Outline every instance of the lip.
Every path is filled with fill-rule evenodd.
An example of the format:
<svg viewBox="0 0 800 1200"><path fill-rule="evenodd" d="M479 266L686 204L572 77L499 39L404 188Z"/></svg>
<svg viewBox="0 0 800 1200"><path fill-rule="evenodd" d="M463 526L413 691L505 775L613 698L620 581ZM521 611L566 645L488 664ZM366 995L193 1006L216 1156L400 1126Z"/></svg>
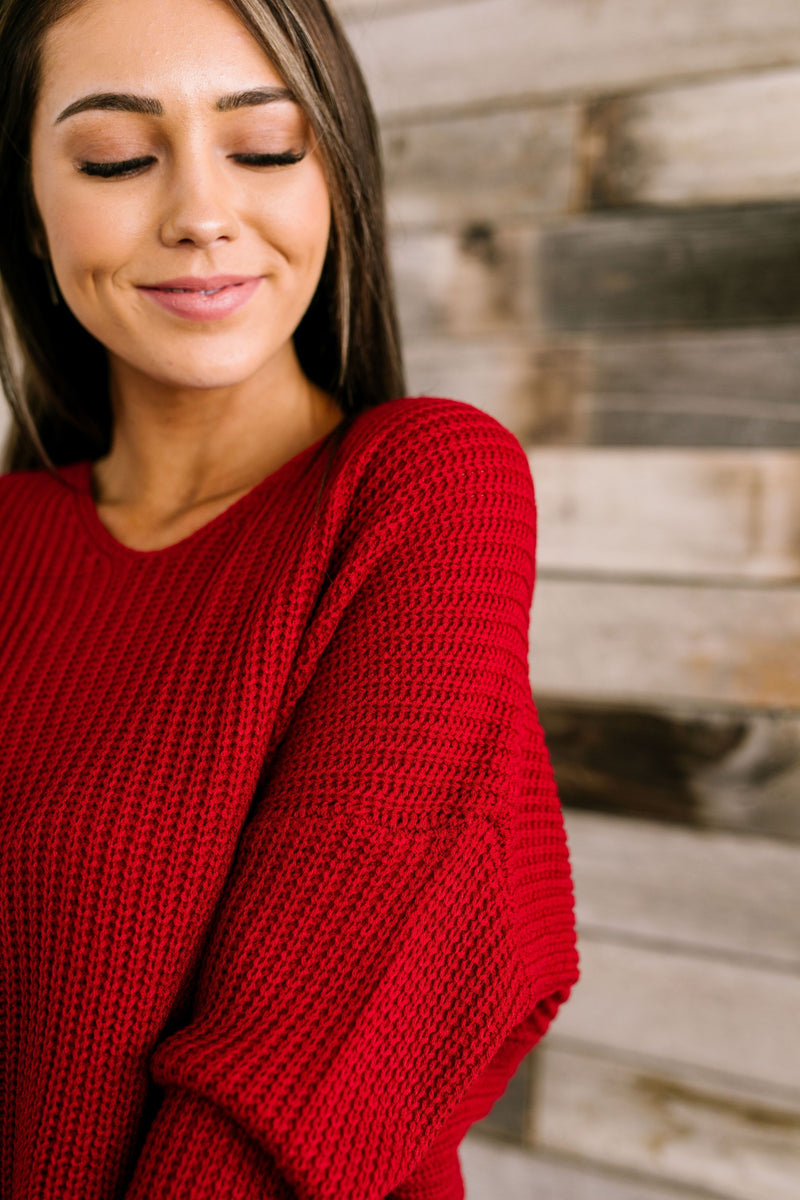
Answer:
<svg viewBox="0 0 800 1200"><path fill-rule="evenodd" d="M195 320L207 320L220 319L240 309L253 295L261 281L261 276L220 275L206 278L189 276L162 281L153 285L139 285L138 290L142 291L163 308L179 316ZM176 288L189 289L184 291L169 291ZM213 294L203 294L214 288Z"/></svg>

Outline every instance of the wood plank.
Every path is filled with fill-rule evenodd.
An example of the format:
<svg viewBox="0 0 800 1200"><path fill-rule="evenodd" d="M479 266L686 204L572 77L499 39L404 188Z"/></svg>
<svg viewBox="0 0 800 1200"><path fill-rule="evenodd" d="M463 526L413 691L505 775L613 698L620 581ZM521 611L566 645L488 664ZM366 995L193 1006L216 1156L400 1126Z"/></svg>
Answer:
<svg viewBox="0 0 800 1200"><path fill-rule="evenodd" d="M672 825L734 831L800 841L800 714L699 708L655 707L651 701L638 707L555 700L539 696L537 704L562 802L570 808L656 821L665 829Z"/></svg>
<svg viewBox="0 0 800 1200"><path fill-rule="evenodd" d="M794 202L629 214L596 214L567 221L543 229L538 261L543 321L556 330L605 330L689 326L719 327L752 324L797 323L800 319L800 275L795 268L794 257L800 231L800 204Z"/></svg>
<svg viewBox="0 0 800 1200"><path fill-rule="evenodd" d="M755 961L800 972L800 907L797 902L800 879L800 845L787 845L770 838L667 826L661 823L567 809L564 813L576 891L576 907L579 935L614 939L631 938L653 945Z"/></svg>
<svg viewBox="0 0 800 1200"><path fill-rule="evenodd" d="M483 1133L497 1136L520 1143L525 1135L529 1118L529 1104L533 1086L532 1079L534 1060L530 1053L524 1058L507 1084L505 1092L497 1100L488 1114L479 1123Z"/></svg>
<svg viewBox="0 0 800 1200"><path fill-rule="evenodd" d="M383 130L383 147L387 185L387 207L390 224L408 227L432 225L441 227L509 218L538 218L568 211L575 182L575 154L581 109L575 103L394 124Z"/></svg>
<svg viewBox="0 0 800 1200"><path fill-rule="evenodd" d="M634 95L601 98L590 105L582 134L582 175L576 208L605 208L637 204L689 206L693 205L781 200L800 197L800 147L795 136L795 116L800 106L800 70L778 69L703 82L686 87L656 89Z"/></svg>
<svg viewBox="0 0 800 1200"><path fill-rule="evenodd" d="M635 1169L658 1176L677 1186L704 1187L738 1200L796 1200L800 1166L800 1095L795 1103L745 1085L737 1085L688 1070L660 1068L646 1061L617 1061L554 1047L545 1042L536 1054L537 1102L532 1114L531 1138L545 1148L592 1159L612 1167Z"/></svg>
<svg viewBox="0 0 800 1200"><path fill-rule="evenodd" d="M596 0L589 6L582 0L475 0L405 8L399 4L384 8L382 4L346 18L346 27L363 66L378 111L384 118L403 113L497 102L506 99L589 94L651 86L657 81L684 80L720 73L800 63L800 28L793 0L764 0L756 7L748 0L728 0L708 6L692 0L674 0L669 6L657 0Z"/></svg>
<svg viewBox="0 0 800 1200"><path fill-rule="evenodd" d="M631 1056L649 1060L654 1070L692 1069L715 1076L721 1085L768 1089L800 1108L800 975L706 956L679 953L632 943L598 941L586 934L579 941L581 976L569 999L556 1016L546 1038L553 1047L606 1057Z"/></svg>
<svg viewBox="0 0 800 1200"><path fill-rule="evenodd" d="M396 230L390 235L389 248L397 293L400 323L406 340L417 336L448 335L464 338L483 335L496 335L526 329L535 319L534 265L537 234L532 227L496 226L487 221L454 230Z"/></svg>
<svg viewBox="0 0 800 1200"><path fill-rule="evenodd" d="M800 446L800 331L795 327L665 331L594 336L585 334L543 335L529 328L467 338L410 331L406 338L410 390L461 398L494 414L524 442L539 445L787 448Z"/></svg>
<svg viewBox="0 0 800 1200"><path fill-rule="evenodd" d="M748 706L763 709L775 706L800 708L800 588L789 586L736 587L552 578L542 574L537 581L531 622L533 683L537 693L554 699L657 704L676 702Z"/></svg>
<svg viewBox="0 0 800 1200"><path fill-rule="evenodd" d="M492 1140L482 1133L482 1123L477 1123L467 1135L458 1150L466 1187L466 1200L599 1200L726 1200L718 1194L704 1189L677 1187L637 1173L618 1171L571 1156L567 1158L548 1151L528 1151Z"/></svg>
<svg viewBox="0 0 800 1200"><path fill-rule="evenodd" d="M749 579L800 580L800 451L761 450L540 447L527 453L535 485L539 516L537 551L542 571L637 575L650 577L742 581Z"/></svg>
<svg viewBox="0 0 800 1200"><path fill-rule="evenodd" d="M570 403L591 413L589 439L596 444L636 444L778 446L800 446L800 392L796 386L800 371L800 332L797 328L761 327L730 330L666 332L628 336L605 336L588 345L585 338L574 344L571 357L563 345L544 367L552 378L564 362L565 388L577 393L585 380L591 379L587 396L571 395ZM571 360L578 356L583 360L580 365Z"/></svg>
<svg viewBox="0 0 800 1200"><path fill-rule="evenodd" d="M572 444L586 441L589 434L589 403L588 358L568 348L564 354L551 347L540 349L531 337L521 333L514 335L476 336L458 339L454 337L413 335L406 337L405 350L409 393L456 397L488 412L505 425L525 444Z"/></svg>

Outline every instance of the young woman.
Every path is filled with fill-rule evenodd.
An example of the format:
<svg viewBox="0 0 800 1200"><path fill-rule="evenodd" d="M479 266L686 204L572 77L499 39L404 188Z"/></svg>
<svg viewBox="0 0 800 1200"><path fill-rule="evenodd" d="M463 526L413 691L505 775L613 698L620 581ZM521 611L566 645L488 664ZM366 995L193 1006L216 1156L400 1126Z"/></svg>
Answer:
<svg viewBox="0 0 800 1200"><path fill-rule="evenodd" d="M457 1146L470 1124L485 1115L578 981L572 881L560 805L528 678L528 628L535 576L535 503L526 456L516 439L488 415L455 399L406 396L385 247L379 140L362 76L325 0L0 0L2 382L15 416L0 491L0 1188L4 1200L455 1199L464 1196Z"/></svg>

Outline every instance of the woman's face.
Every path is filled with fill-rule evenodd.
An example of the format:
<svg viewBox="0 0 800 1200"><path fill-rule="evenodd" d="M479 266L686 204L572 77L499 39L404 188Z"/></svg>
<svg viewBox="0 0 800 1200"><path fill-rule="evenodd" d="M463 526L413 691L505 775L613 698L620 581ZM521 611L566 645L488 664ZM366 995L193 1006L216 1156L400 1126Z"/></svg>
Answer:
<svg viewBox="0 0 800 1200"><path fill-rule="evenodd" d="M285 86L261 48L223 0L88 0L48 31L43 49L41 92L34 117L31 150L33 190L59 289L76 318L109 352L112 371L122 363L152 380L180 388L226 387L295 362L291 338L317 288L330 232L330 198L311 130L298 104L274 93ZM225 275L248 279L204 297L198 285L215 292Z"/></svg>

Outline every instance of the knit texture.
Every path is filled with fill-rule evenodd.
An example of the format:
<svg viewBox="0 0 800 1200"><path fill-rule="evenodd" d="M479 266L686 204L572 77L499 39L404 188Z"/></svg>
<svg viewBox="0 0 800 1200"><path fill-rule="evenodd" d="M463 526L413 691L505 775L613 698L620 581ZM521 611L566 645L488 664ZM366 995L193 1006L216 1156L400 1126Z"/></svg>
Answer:
<svg viewBox="0 0 800 1200"><path fill-rule="evenodd" d="M579 979L572 880L562 814L528 675L528 631L535 576L536 509L527 458L517 439L493 418L457 400L407 396L364 411L348 428L307 447L196 532L161 550L124 547L101 523L90 492L91 463L17 472L0 477L0 1194L6 1200L457 1200L465 1195L456 1147L469 1126L487 1113Z"/></svg>

